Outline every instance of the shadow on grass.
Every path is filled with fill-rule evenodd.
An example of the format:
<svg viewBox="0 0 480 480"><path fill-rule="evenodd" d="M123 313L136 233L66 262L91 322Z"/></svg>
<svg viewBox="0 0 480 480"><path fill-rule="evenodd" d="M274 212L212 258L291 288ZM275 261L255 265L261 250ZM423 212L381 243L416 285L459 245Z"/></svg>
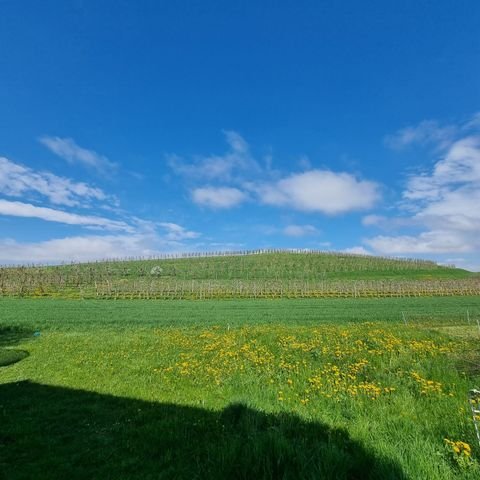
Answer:
<svg viewBox="0 0 480 480"><path fill-rule="evenodd" d="M346 432L317 423L308 423L293 415L261 413L240 404L232 404L220 412L191 407L142 401L25 382L0 385L0 470L8 480L27 479L248 479L405 479L399 467L384 459L376 457L350 438Z"/></svg>
<svg viewBox="0 0 480 480"><path fill-rule="evenodd" d="M0 367L8 366L21 360L27 357L29 353L23 350L5 348L19 343L23 340L32 336L33 331L17 327L0 327Z"/></svg>
<svg viewBox="0 0 480 480"><path fill-rule="evenodd" d="M32 337L33 333L33 330L23 328L19 327L9 326L0 326L0 347L15 345L28 338Z"/></svg>

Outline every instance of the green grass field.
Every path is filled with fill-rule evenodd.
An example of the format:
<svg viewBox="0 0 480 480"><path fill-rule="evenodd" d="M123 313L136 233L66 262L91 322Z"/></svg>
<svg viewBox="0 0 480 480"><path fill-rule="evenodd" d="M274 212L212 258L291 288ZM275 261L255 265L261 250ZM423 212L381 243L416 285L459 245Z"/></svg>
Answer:
<svg viewBox="0 0 480 480"><path fill-rule="evenodd" d="M479 296L421 298L182 301L128 301L32 299L0 299L0 352L18 353L22 359L0 369L0 479L206 478L461 479L479 479L479 450L468 408L467 391L480 383L480 335L476 321L480 316Z"/></svg>

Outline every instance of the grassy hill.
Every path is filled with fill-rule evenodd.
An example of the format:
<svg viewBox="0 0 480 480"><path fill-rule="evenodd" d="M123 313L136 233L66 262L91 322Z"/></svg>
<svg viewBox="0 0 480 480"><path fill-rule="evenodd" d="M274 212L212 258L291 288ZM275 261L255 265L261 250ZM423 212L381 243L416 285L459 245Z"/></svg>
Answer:
<svg viewBox="0 0 480 480"><path fill-rule="evenodd" d="M471 272L455 268L442 266L430 261L401 259L334 253L307 253L276 252L243 255L195 256L142 260L109 261L60 267L75 272L100 274L120 278L133 278L155 276L184 279L213 279L217 280L240 279L331 279L359 279L372 278L377 279L400 278L412 279L439 278L465 278L471 276Z"/></svg>
<svg viewBox="0 0 480 480"><path fill-rule="evenodd" d="M29 272L40 270L75 275L108 276L112 278L133 278L156 277L186 279L245 280L252 279L307 279L316 280L335 279L356 280L369 278L376 279L396 279L465 278L472 277L472 273L461 269L439 265L431 261L414 259L402 259L340 253L317 253L278 251L271 253L227 254L206 256L206 254L186 254L180 257L168 256L162 258L144 259L107 260L98 262L71 264L53 267L29 267Z"/></svg>
<svg viewBox="0 0 480 480"><path fill-rule="evenodd" d="M176 258L133 259L53 266L4 268L0 270L0 295L43 296L58 295L109 298L244 298L349 296L400 296L417 294L475 294L480 291L479 276L465 270L439 265L430 261L414 259L400 259L339 253L274 251L270 252L226 254L217 255L191 254Z"/></svg>

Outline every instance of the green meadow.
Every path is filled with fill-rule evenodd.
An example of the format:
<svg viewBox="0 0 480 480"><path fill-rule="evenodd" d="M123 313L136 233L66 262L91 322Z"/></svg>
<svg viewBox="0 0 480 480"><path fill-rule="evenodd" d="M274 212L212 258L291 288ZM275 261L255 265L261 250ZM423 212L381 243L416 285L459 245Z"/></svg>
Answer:
<svg viewBox="0 0 480 480"><path fill-rule="evenodd" d="M480 331L476 320L480 318L479 296L394 298L165 301L159 300L89 300L0 298L0 445L0 479L99 479L216 478L447 479L478 479L480 454L467 399L468 390L480 384Z"/></svg>

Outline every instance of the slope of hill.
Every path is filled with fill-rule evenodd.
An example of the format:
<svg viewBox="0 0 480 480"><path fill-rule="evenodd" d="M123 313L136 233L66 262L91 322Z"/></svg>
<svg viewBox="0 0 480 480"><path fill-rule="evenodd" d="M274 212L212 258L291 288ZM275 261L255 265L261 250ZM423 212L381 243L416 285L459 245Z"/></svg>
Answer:
<svg viewBox="0 0 480 480"><path fill-rule="evenodd" d="M324 252L265 251L214 255L198 254L150 259L133 259L53 266L0 268L0 295L43 296L70 296L112 298L200 298L268 297L381 296L475 294L480 291L479 276L465 270L439 265L430 261L411 259L402 259Z"/></svg>

